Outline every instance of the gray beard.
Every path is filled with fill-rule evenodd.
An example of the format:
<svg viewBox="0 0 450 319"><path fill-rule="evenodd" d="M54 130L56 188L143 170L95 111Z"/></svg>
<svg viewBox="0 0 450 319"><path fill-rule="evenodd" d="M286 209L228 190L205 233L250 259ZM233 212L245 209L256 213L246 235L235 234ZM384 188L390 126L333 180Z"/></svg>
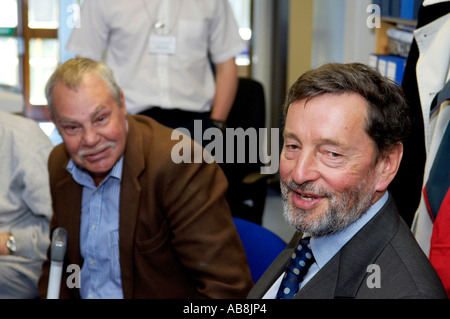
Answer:
<svg viewBox="0 0 450 319"><path fill-rule="evenodd" d="M304 233L308 233L314 236L324 236L333 234L341 231L357 220L361 216L369 209L375 196L375 191L366 188L368 178L357 187L348 189L339 197L332 193L327 192L314 186L312 182L306 182L300 185L292 181L285 183L281 182L281 195L283 207L283 213L284 217L291 226ZM312 221L308 220L309 211L295 207L289 201L288 197L289 191L293 190L302 191L309 191L329 199L329 207L326 212L320 214L319 218ZM291 196L297 196L294 192Z"/></svg>

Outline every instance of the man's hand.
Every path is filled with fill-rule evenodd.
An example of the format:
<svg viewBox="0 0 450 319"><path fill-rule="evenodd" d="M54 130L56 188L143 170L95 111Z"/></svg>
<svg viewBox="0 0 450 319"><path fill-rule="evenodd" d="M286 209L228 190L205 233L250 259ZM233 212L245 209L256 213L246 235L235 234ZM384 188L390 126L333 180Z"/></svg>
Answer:
<svg viewBox="0 0 450 319"><path fill-rule="evenodd" d="M8 233L0 233L0 255L9 255L10 253L9 249L7 248L6 244L9 238L10 234Z"/></svg>

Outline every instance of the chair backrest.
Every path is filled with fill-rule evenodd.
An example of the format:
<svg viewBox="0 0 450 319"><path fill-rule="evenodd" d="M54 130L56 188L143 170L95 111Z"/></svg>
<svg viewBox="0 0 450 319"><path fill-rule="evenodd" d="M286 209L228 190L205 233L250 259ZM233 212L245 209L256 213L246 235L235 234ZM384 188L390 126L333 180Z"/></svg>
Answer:
<svg viewBox="0 0 450 319"><path fill-rule="evenodd" d="M286 246L286 243L277 235L262 226L239 218L233 217L234 222L245 250L253 280L256 282L264 272Z"/></svg>
<svg viewBox="0 0 450 319"><path fill-rule="evenodd" d="M228 116L227 123L227 128L242 129L247 132L248 129L255 130L258 141L252 141L246 140L247 151L249 143L256 146L257 150L256 154L260 154L259 145L260 136L259 131L260 128L265 128L266 114L266 110L264 94L264 89L261 83L253 79L247 78L239 78L239 82L235 100ZM240 180L250 173L259 172L262 165L261 159L257 156L257 161L250 161L250 156L247 152L245 155L245 163L238 162L237 157L237 146L238 142L236 141L233 133L226 132L224 136L226 146L234 144L234 161L231 174ZM224 148L224 155L225 157L228 150Z"/></svg>
<svg viewBox="0 0 450 319"><path fill-rule="evenodd" d="M223 152L224 159L226 158L227 162L221 166L228 180L229 185L227 197L233 216L240 217L259 223L261 222L265 201L266 185L266 179L261 179L248 183L248 176L257 176L264 164L260 155L264 152L261 150L264 134L260 134L260 129L265 128L265 102L264 89L261 83L253 79L240 77L235 100L227 120L227 130L223 137L225 146ZM228 154L233 160L228 160ZM245 131L243 136L242 130Z"/></svg>
<svg viewBox="0 0 450 319"><path fill-rule="evenodd" d="M264 89L261 83L256 80L249 78L245 78L239 77L238 87L234 103L227 120L227 127L241 127L245 129L252 127L257 128L261 128L265 127L265 102Z"/></svg>
<svg viewBox="0 0 450 319"><path fill-rule="evenodd" d="M227 127L236 129L241 128L245 131L249 129L256 130L256 135L259 141L260 137L259 130L261 128L265 128L265 103L264 90L262 84L254 79L246 78L239 78L238 88L234 102L227 119ZM235 149L234 155L235 157L235 162L233 166L234 174L239 174L244 176L249 173L255 172L259 172L261 166L262 166L260 158L258 157L256 162L250 162L248 153L246 156L245 163L238 163L236 158L237 150ZM227 141L234 136L233 135L225 134L225 140L232 145L237 146L237 142ZM259 155L259 143L255 140L258 151ZM246 143L254 143L247 140Z"/></svg>

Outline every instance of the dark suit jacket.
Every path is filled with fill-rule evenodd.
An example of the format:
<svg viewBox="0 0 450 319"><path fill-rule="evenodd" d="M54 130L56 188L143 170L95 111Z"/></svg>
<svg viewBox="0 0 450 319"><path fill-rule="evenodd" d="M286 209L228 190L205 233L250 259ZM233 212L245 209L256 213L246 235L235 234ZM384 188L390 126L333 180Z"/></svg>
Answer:
<svg viewBox="0 0 450 319"><path fill-rule="evenodd" d="M240 241L224 196L227 186L226 178L217 164L196 163L188 164L175 164L171 158L172 147L180 141L171 141L171 130L144 116L127 116L129 128L124 159L120 199L119 240L120 263L124 298L244 298L253 284L244 249ZM70 157L62 144L53 149L49 161L50 181L54 213L51 223L51 230L61 225L68 230L67 251L63 270L70 264L83 265L79 243L82 188L73 179L66 169ZM49 266L48 260L43 267L43 273L39 282L40 297L45 299L48 282ZM61 285L61 298L79 297L78 288L69 289L65 283L68 274L64 274ZM188 145L194 147L189 139Z"/></svg>
<svg viewBox="0 0 450 319"><path fill-rule="evenodd" d="M388 201L378 213L311 279L299 292L294 298L388 298L447 298L446 293L440 280L427 258L418 245L408 227L399 215L393 199L390 195ZM248 298L262 298L267 291L281 274L302 234L296 233L287 247L272 264L256 284L249 294ZM375 274L373 270L367 271L368 266L372 264L379 265L381 288L371 288Z"/></svg>

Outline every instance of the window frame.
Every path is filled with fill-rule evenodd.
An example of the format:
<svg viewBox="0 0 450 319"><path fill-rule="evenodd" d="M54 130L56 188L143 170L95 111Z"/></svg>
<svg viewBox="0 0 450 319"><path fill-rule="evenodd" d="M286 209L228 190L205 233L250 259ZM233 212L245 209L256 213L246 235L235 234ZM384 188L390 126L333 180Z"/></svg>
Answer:
<svg viewBox="0 0 450 319"><path fill-rule="evenodd" d="M28 0L17 0L19 16L17 30L17 36L22 38L23 48L23 55L19 59L19 65L20 81L22 85L22 93L24 97L24 108L23 112L24 116L31 118L37 121L46 121L50 119L49 111L47 105L38 105L30 103L30 90L31 86L30 79L30 40L35 38L48 39L54 39L58 40L58 29L35 29L29 28L28 24L29 20L28 15Z"/></svg>

